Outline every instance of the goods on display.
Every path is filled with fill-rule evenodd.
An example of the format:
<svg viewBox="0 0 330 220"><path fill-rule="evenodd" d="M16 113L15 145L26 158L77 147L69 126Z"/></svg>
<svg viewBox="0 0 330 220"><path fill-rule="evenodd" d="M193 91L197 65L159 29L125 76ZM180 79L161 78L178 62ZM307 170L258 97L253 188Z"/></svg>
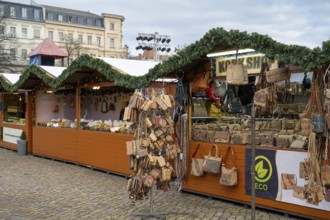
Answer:
<svg viewBox="0 0 330 220"><path fill-rule="evenodd" d="M171 177L175 175L174 169L170 163L177 157L178 149L174 136L174 122L172 118L171 111L174 106L174 100L172 96L164 94L163 92L152 94L151 97L147 97L140 91L136 91L130 99L128 107L125 110L125 117L134 123L135 132L134 133L134 140L130 141L126 143L127 153L129 160L129 167L133 172L127 184L126 188L129 193L129 197L134 200L140 200L147 197L151 188L156 185L157 189L165 191L169 190Z"/></svg>

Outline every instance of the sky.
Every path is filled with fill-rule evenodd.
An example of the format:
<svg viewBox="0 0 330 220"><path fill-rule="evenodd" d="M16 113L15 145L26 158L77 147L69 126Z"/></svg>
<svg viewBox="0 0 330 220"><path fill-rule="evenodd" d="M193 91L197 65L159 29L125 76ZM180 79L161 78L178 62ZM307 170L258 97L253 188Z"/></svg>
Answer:
<svg viewBox="0 0 330 220"><path fill-rule="evenodd" d="M190 45L204 36L211 28L222 27L226 30L233 29L250 33L255 32L269 36L275 40L287 44L296 44L313 48L322 46L322 42L330 39L330 0L211 0L98 0L35 0L38 4L48 5L79 10L86 11L99 15L106 13L121 15L125 17L123 25L123 45L129 45L131 55L136 55L143 52L135 49L138 44L136 38L139 33L153 34L157 32L162 35L167 35L171 37L170 45L173 51L175 47L181 48ZM26 4L30 4L30 0L6 0Z"/></svg>

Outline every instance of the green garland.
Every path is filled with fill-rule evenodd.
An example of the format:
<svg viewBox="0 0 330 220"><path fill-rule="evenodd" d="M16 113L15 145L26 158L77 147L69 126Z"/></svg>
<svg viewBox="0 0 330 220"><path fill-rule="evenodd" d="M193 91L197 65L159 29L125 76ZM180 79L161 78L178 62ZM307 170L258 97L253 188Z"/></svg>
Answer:
<svg viewBox="0 0 330 220"><path fill-rule="evenodd" d="M302 67L306 71L318 68L326 67L330 62L330 40L323 42L321 49L319 47L312 49L302 46L294 45L286 45L278 42L266 35L261 35L257 33L253 33L241 32L237 30L233 30L227 31L222 28L214 28L208 32L199 40L183 49L173 56L152 68L149 72L142 76L132 76L120 73L109 64L100 59L94 58L87 55L83 55L78 58L57 78L51 77L38 66L32 65L23 73L18 81L13 85L3 78L3 76L0 77L0 82L4 90L10 92L14 92L23 87L26 80L32 75L36 76L46 85L52 88L57 88L66 84L66 79L74 74L76 74L83 69L90 69L99 72L104 76L97 79L88 79L94 82L109 81L113 81L116 85L130 89L143 88L147 87L152 81L165 76L199 59L203 58L215 48L218 46L235 49L252 48L258 52L263 53L271 59L275 59L281 62L288 63ZM82 81L77 83L78 86Z"/></svg>

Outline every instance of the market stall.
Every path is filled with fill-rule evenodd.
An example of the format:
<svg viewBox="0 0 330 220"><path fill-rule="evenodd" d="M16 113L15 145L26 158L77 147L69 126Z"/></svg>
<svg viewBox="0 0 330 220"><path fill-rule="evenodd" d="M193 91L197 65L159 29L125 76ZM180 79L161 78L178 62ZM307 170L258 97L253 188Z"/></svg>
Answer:
<svg viewBox="0 0 330 220"><path fill-rule="evenodd" d="M25 90L23 85L22 89L13 93L9 93L3 90L7 89L2 87L2 91L0 97L0 106L1 104L0 113L0 122L1 136L0 145L3 147L14 150L17 150L17 140L19 140L24 131L27 141L26 149L28 153L32 151L32 144L31 117L29 117L31 114L31 106L28 104L31 103L31 95ZM9 87L13 86L19 79L21 76L21 74L9 74L3 73L0 77L1 83L6 85Z"/></svg>
<svg viewBox="0 0 330 220"><path fill-rule="evenodd" d="M303 166L309 163L311 144L307 144L308 140L316 140L318 149L323 149L319 159L325 167L328 162L324 158L328 148L321 133L316 134L317 138L308 137L311 132L305 122L310 126L310 120L306 109L315 109L317 101L313 103L309 100L319 100L323 103L323 87L320 83L330 60L326 52L328 47L324 47L322 52L294 45L285 45L277 42L266 36L236 31L227 31L217 28L210 31L200 40L181 51L168 62L164 62L162 68L171 70L165 75L173 76L183 73L183 81L188 82L191 99L191 104L185 105L189 125L188 146L182 146L186 155L182 168L185 172L182 190L248 204L252 204L252 199L257 206L300 215L323 219L327 219L330 211L330 204L326 189L327 183L322 186L324 191L320 190L321 182L307 177L303 170ZM230 71L229 67L237 64L244 64L245 70L240 73L245 74L246 78L228 78ZM285 70L272 75L276 77L284 75L284 78L272 80L268 79L261 83L263 77L281 69ZM309 173L315 176L321 176L321 172L316 169L309 169ZM254 93L266 88L267 93L258 94L264 98L258 99ZM255 198L251 199L252 188L251 183L254 187ZM313 188L312 192L304 189L305 185ZM213 164L213 170L206 166L208 163ZM318 55L325 59L317 59ZM244 82L237 83L237 79ZM319 89L314 88L317 83ZM249 170L252 165L255 169ZM324 169L324 173L329 172Z"/></svg>
<svg viewBox="0 0 330 220"><path fill-rule="evenodd" d="M146 80L125 87L128 73L137 78L158 63L145 61L129 61L106 58L95 59L88 56L82 56L68 68L47 66L31 66L16 83L9 87L4 81L4 88L11 94L3 94L7 97L18 90L25 89L30 97L28 104L30 108L29 120L34 122L30 124L31 130L30 148L29 152L36 155L75 163L123 175L130 174L125 146L127 141L131 140L133 131L131 127L132 122L123 119L123 112L136 86L149 87L145 90L154 90L163 89L170 93L174 93L175 89L173 84L157 79L151 84ZM115 85L116 80L119 80L118 84L125 84L121 86Z"/></svg>

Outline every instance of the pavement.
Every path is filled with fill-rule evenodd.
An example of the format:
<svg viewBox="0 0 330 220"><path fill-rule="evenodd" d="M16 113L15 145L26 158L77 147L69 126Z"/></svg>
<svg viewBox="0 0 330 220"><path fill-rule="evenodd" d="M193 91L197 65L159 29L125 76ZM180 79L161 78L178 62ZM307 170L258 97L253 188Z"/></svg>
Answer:
<svg viewBox="0 0 330 220"><path fill-rule="evenodd" d="M238 220L251 219L251 207L186 192L177 192L173 183L170 191L165 192L154 189L153 194L152 205L149 200L137 201L134 205L125 190L127 179L121 176L115 175L85 167L30 155L19 156L16 151L0 148L0 220L7 220L42 220L46 219L53 220L61 219L66 220L77 219L82 220L125 219L141 219L137 214L143 212L150 214L163 213L168 220L201 219L214 220L221 219ZM256 209L255 219L267 220L302 219L281 213L260 209Z"/></svg>

